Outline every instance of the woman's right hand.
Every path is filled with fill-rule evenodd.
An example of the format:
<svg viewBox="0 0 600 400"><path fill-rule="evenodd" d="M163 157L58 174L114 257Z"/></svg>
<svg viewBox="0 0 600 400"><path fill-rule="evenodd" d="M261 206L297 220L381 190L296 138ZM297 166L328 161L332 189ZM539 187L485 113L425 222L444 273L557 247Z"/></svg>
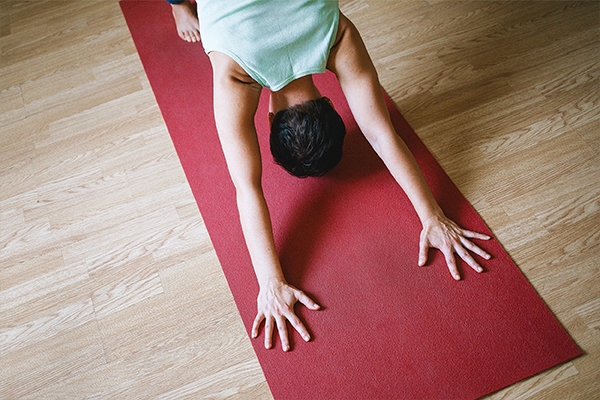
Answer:
<svg viewBox="0 0 600 400"><path fill-rule="evenodd" d="M298 301L311 310L317 310L321 307L303 292L288 284L284 281L269 281L261 286L257 301L258 311L252 329L252 338L257 338L259 334L259 328L263 320L265 321L265 348L270 349L272 346L273 331L276 325L281 341L283 350L288 351L290 347L287 329L286 320L289 321L292 326L302 337L306 341L310 341L311 337L307 329L295 313L293 308Z"/></svg>

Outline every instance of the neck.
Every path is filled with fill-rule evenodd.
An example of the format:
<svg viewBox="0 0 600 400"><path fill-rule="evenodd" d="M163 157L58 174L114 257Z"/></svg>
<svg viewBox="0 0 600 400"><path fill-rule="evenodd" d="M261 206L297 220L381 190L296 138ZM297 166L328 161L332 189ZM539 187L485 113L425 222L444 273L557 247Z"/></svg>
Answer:
<svg viewBox="0 0 600 400"><path fill-rule="evenodd" d="M318 89L314 84L312 77L309 75L295 80L291 82L279 91L271 93L269 111L275 114L279 111L304 102L322 97Z"/></svg>

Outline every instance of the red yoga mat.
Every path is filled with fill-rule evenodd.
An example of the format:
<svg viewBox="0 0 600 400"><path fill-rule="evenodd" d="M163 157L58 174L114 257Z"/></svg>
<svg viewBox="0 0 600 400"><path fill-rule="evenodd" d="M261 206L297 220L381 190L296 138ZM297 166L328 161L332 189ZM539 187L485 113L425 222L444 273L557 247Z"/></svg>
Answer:
<svg viewBox="0 0 600 400"><path fill-rule="evenodd" d="M324 177L301 180L290 176L273 162L268 149L268 93L264 90L256 119L264 167L264 190L272 216L276 245L288 282L302 289L324 307L316 312L296 307L315 339L306 344L295 331L291 337L292 351L284 353L277 338L273 350L263 349L263 335L252 343L275 399L473 399L490 393L582 354L497 241L479 242L494 258L483 262L486 272L478 274L461 262L462 282L452 280L441 254L433 250L427 267L417 267L420 222L407 198L360 133L334 76L328 73L314 78L323 95L330 97L348 127L342 163ZM257 285L240 226L233 189L214 125L212 105L212 69L200 43L190 44L178 39L168 3L161 1L124 1L120 3L141 59L248 333L256 312ZM410 147L445 213L465 228L489 234L489 230L389 100L387 104L398 133Z"/></svg>

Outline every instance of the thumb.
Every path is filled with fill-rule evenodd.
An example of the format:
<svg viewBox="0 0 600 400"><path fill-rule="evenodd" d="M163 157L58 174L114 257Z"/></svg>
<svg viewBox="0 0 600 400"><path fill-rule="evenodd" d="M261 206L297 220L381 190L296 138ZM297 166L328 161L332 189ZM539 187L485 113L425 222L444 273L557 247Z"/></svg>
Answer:
<svg viewBox="0 0 600 400"><path fill-rule="evenodd" d="M308 308L312 310L317 310L321 307L308 296L303 292L299 290L297 290L296 295L297 300L301 303Z"/></svg>
<svg viewBox="0 0 600 400"><path fill-rule="evenodd" d="M429 243L427 239L422 237L420 240L419 247L419 255L418 264L420 267L425 265L427 261L429 247Z"/></svg>

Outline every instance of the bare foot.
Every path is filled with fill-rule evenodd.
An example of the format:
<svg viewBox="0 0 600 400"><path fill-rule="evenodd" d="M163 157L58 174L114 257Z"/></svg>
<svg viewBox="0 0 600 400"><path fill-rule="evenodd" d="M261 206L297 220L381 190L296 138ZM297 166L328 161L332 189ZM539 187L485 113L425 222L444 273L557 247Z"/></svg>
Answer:
<svg viewBox="0 0 600 400"><path fill-rule="evenodd" d="M185 0L182 4L172 4L172 9L179 37L188 42L200 42L199 21L196 15L196 10L189 0Z"/></svg>

